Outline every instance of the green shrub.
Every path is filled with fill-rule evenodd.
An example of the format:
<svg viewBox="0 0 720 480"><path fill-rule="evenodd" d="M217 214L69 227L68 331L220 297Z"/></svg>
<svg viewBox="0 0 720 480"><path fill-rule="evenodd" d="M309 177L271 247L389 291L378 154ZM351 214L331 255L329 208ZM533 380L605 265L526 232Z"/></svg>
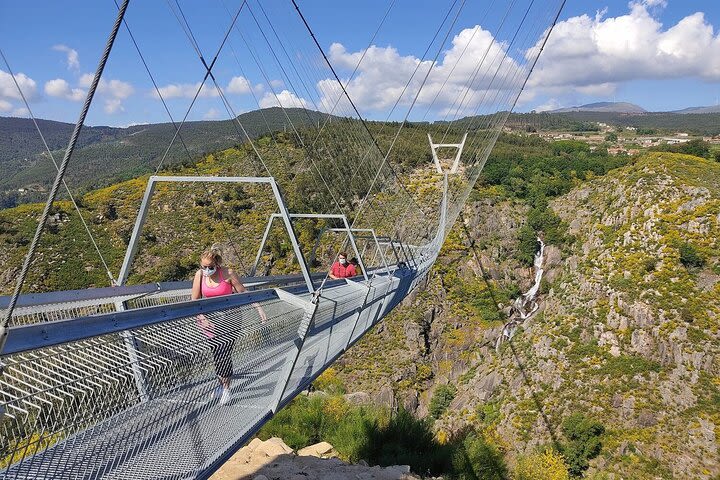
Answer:
<svg viewBox="0 0 720 480"><path fill-rule="evenodd" d="M502 453L492 444L486 441L484 437L474 432L470 432L457 447L453 457L453 469L458 480L503 480L508 478L508 471Z"/></svg>
<svg viewBox="0 0 720 480"><path fill-rule="evenodd" d="M367 458L368 462L373 465L409 465L413 472L424 475L439 475L450 472L452 468L452 457L453 449L452 445L441 445L435 440L431 420L427 419L418 419L404 409L400 409L398 413L390 419L387 425L369 431Z"/></svg>
<svg viewBox="0 0 720 480"><path fill-rule="evenodd" d="M602 424L586 417L581 413L574 413L565 419L562 425L562 429L567 441L562 447L562 452L568 466L568 470L572 476L580 477L588 469L590 460L598 456L602 448L601 437L605 430Z"/></svg>
<svg viewBox="0 0 720 480"><path fill-rule="evenodd" d="M679 250L680 258L680 262L687 268L699 268L704 265L705 261L700 255L697 250L694 246L688 243L685 243L680 246Z"/></svg>
<svg viewBox="0 0 720 480"><path fill-rule="evenodd" d="M430 402L429 409L431 416L437 419L445 412L454 398L457 392L456 386L451 385L440 385L434 392Z"/></svg>

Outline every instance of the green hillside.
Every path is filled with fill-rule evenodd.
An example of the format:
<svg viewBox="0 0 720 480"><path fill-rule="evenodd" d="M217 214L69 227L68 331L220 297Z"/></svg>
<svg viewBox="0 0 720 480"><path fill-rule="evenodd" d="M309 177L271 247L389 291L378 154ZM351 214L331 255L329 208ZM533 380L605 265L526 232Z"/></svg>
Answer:
<svg viewBox="0 0 720 480"><path fill-rule="evenodd" d="M120 128L106 127L84 127L65 180L74 189L86 191L155 171L174 135L175 129L171 123L161 123ZM41 140L30 119L0 117L0 208L41 200L55 176L56 170L45 151ZM166 166L181 163L188 165L196 162L205 154L243 143L247 140L239 131L236 120L185 122L180 133L184 146L178 137L162 163ZM252 138L267 133L291 128L290 123L299 126L325 121L327 114L301 109L282 109L275 107L241 114L238 119ZM61 160L74 125L42 120L39 125L57 162ZM18 195L18 188L25 188L31 191Z"/></svg>

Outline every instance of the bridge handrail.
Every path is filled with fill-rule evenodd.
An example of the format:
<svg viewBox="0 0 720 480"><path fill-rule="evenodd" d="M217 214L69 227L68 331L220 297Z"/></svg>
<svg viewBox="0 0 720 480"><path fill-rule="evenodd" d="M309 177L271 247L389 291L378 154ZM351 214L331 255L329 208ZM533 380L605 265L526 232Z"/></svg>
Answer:
<svg viewBox="0 0 720 480"><path fill-rule="evenodd" d="M13 326L9 328L7 341L2 355L9 355L35 349L45 348L57 345L156 324L216 310L238 307L279 298L277 292L273 288L226 296L209 298L107 313L82 316L69 319ZM302 275L270 277L261 277L265 283L275 283L280 277L289 282L293 280L302 280ZM284 287L286 292L298 294L305 292L304 284ZM344 280L331 280L325 283L325 289L347 284ZM188 284L191 282L169 282L175 284Z"/></svg>

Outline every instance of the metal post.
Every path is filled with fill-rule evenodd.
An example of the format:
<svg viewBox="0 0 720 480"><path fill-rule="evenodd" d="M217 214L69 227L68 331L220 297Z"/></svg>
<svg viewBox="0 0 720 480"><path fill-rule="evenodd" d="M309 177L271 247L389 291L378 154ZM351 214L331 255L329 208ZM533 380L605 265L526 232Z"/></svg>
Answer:
<svg viewBox="0 0 720 480"><path fill-rule="evenodd" d="M278 186L273 177L271 179L271 186L275 195L280 211L280 215L284 223L292 244L295 255L300 265L301 270L306 282L309 293L313 293L315 289L309 271L307 264L305 260L292 224L290 217Z"/></svg>
<svg viewBox="0 0 720 480"><path fill-rule="evenodd" d="M250 276L255 276L262 254L265 245L270 232L273 221L275 217L275 214L271 214L269 217L268 222L261 241L256 257L255 262L250 272Z"/></svg>
<svg viewBox="0 0 720 480"><path fill-rule="evenodd" d="M137 341L131 331L127 330L123 330L120 334L127 351L133 374L134 381L138 392L140 402L146 402L149 398L145 378L140 363L140 359L137 353L138 349ZM115 302L115 307L118 312L127 310L125 302Z"/></svg>
<svg viewBox="0 0 720 480"><path fill-rule="evenodd" d="M154 192L155 184L155 177L151 176L148 182L133 230L119 275L116 284L123 285L127 279L131 265L139 245L140 234L145 223L151 199Z"/></svg>
<svg viewBox="0 0 720 480"><path fill-rule="evenodd" d="M295 347L294 354L291 350L292 361L287 363L281 374L281 378L276 385L271 404L271 413L276 413L281 403L287 389L290 379L298 360L309 331L313 327L315 316L319 302L319 296L316 296L313 301L309 301L281 289L274 289L281 300L304 309L305 311L298 330L298 336L294 342Z"/></svg>

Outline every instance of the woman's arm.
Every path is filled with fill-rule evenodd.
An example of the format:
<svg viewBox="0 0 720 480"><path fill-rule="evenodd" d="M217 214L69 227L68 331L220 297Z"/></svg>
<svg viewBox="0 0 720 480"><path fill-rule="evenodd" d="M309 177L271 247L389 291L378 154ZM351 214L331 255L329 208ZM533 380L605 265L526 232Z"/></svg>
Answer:
<svg viewBox="0 0 720 480"><path fill-rule="evenodd" d="M214 337L214 325L204 314L200 313L196 317L199 327L204 334L210 338ZM202 297L201 288L201 282L203 281L202 272L198 270L193 279L193 284L191 294L191 300L197 300Z"/></svg>
<svg viewBox="0 0 720 480"><path fill-rule="evenodd" d="M227 276L236 293L241 293L246 291L246 289L233 270L228 269L228 274Z"/></svg>
<svg viewBox="0 0 720 480"><path fill-rule="evenodd" d="M199 269L195 275L193 281L192 289L191 294L191 299L194 300L200 299L202 295L201 290L202 273Z"/></svg>
<svg viewBox="0 0 720 480"><path fill-rule="evenodd" d="M234 272L229 269L228 272L228 277L230 280L233 287L237 293L241 293L246 291L245 287ZM267 322L267 316L263 308L259 303L253 303L252 306L256 308L257 311L262 323Z"/></svg>

